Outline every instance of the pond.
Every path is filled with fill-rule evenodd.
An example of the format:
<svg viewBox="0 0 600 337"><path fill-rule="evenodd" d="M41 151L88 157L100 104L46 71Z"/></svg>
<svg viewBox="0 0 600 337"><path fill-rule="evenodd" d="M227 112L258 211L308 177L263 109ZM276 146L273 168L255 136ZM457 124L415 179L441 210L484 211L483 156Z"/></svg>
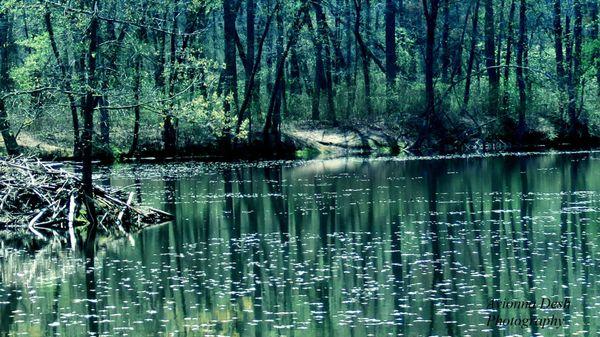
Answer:
<svg viewBox="0 0 600 337"><path fill-rule="evenodd" d="M324 160L226 164L204 163L119 165L97 171L97 182L135 192L138 202L174 213L178 219L173 223L150 228L125 239L103 243L94 256L49 246L36 254L0 248L0 336L86 335L267 336L511 336L539 334L546 336L595 336L600 329L600 153L480 156L413 160L351 158ZM541 305L549 300L562 304L553 308ZM535 305L514 307L525 302Z"/></svg>

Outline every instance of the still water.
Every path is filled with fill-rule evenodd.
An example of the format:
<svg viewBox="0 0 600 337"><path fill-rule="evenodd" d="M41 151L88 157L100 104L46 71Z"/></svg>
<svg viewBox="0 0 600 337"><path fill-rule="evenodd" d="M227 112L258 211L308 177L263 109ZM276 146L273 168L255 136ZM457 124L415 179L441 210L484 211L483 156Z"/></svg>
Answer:
<svg viewBox="0 0 600 337"><path fill-rule="evenodd" d="M347 158L331 160L228 164L123 165L101 170L96 177L100 183L135 192L139 202L175 213L177 222L147 229L129 238L102 244L93 257L51 246L35 254L0 248L0 335L49 336L120 335L141 336L513 336L539 334L545 336L598 336L600 329L600 153L413 160ZM490 315L511 319L557 318L562 326L489 325ZM536 307L488 309L492 300L536 301ZM539 309L543 297L572 303L565 308Z"/></svg>

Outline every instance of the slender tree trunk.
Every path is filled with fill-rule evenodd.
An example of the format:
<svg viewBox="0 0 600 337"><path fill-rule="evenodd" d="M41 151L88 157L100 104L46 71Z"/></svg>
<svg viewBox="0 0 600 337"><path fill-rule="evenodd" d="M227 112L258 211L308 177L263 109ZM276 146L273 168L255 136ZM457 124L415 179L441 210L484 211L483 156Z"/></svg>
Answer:
<svg viewBox="0 0 600 337"><path fill-rule="evenodd" d="M104 66L103 76L101 82L101 87L100 110L100 143L107 146L110 142L110 117L107 107L109 103L108 100L108 90L110 86L110 72L116 71L116 60L118 48L118 45L110 47L110 54L106 57L107 59ZM117 39L114 22L110 21L106 23L106 32L107 42L111 44L117 44ZM114 53L114 59L112 53Z"/></svg>
<svg viewBox="0 0 600 337"><path fill-rule="evenodd" d="M250 67L245 67L246 85L251 77L252 69L253 64L254 66L255 42L255 4L254 0L247 0L246 5L246 57L247 63Z"/></svg>
<svg viewBox="0 0 600 337"><path fill-rule="evenodd" d="M517 50L516 63L517 67L516 71L517 83L519 93L518 116L518 122L516 136L517 142L522 142L527 130L526 119L525 121L527 107L526 86L524 63L524 59L526 54L527 42L527 31L526 0L520 0L519 13L519 38L517 46Z"/></svg>
<svg viewBox="0 0 600 337"><path fill-rule="evenodd" d="M392 112L393 104L391 97L393 97L394 85L397 75L396 39L395 35L396 25L396 15L395 2L392 0L386 0L385 15L385 46L386 68L386 88L387 94L386 109L388 114Z"/></svg>
<svg viewBox="0 0 600 337"><path fill-rule="evenodd" d="M49 10L47 7L44 16L44 22L55 60L57 63L62 76L62 80L64 89L69 102L69 105L72 119L73 129L73 145L74 143L73 154L75 158L80 157L81 152L80 139L79 120L76 101L73 92L72 78L61 56L56 40L51 19L51 15Z"/></svg>
<svg viewBox="0 0 600 337"><path fill-rule="evenodd" d="M84 99L84 105L82 110L84 125L81 141L82 141L82 178L84 197L87 210L87 216L90 223L88 232L87 243L93 242L97 228L95 208L93 197L94 193L92 177L92 163L93 125L93 116L94 110L97 104L97 99L95 94L96 82L96 64L99 41L98 36L98 1L94 1L93 6L93 13L91 18L88 32L89 46L87 53L86 86L86 93Z"/></svg>
<svg viewBox="0 0 600 337"><path fill-rule="evenodd" d="M496 53L496 63L499 68L502 63L502 50L505 34L506 36L506 31L505 8L505 0L501 0L500 8L499 21L499 28L498 26L499 33L497 34ZM498 76L501 77L502 72L500 68L498 70Z"/></svg>
<svg viewBox="0 0 600 337"><path fill-rule="evenodd" d="M561 0L554 0L553 13L553 27L554 41L555 57L557 80L559 95L559 111L561 118L564 118L564 107L563 105L565 86L567 82L565 71L563 48L563 32L561 20L562 19L561 8ZM561 133L565 133L564 129Z"/></svg>
<svg viewBox="0 0 600 337"><path fill-rule="evenodd" d="M373 117L373 111L371 101L370 69L370 60L368 54L366 42L362 40L360 29L361 16L362 4L362 0L354 0L355 8L355 13L354 34L355 34L360 52L364 86L365 107L367 111L367 115L369 118Z"/></svg>
<svg viewBox="0 0 600 337"><path fill-rule="evenodd" d="M107 21L107 43L111 46L105 58L104 69L101 84L100 113L100 140L103 145L108 145L110 142L110 118L108 108L107 108L109 104L108 93L111 81L114 81L117 77L117 59L121 50L126 33L125 28L122 28L120 33L117 37L114 21ZM113 8L113 12L117 9Z"/></svg>
<svg viewBox="0 0 600 337"><path fill-rule="evenodd" d="M426 37L425 60L424 64L425 70L425 108L424 121L422 125L418 139L414 147L419 152L424 145L429 148L429 143L433 144L437 143L438 146L442 147L441 139L436 139L435 135L439 135L443 132L440 120L436 113L434 78L435 58L435 37L439 10L440 0L422 0L424 15L426 22Z"/></svg>
<svg viewBox="0 0 600 337"><path fill-rule="evenodd" d="M463 109L468 109L468 105L470 100L470 94L472 78L472 74L476 51L477 44L479 12L480 0L475 0L475 8L473 12L472 23L471 43L470 47L469 56L467 63L466 76L465 85L465 89L463 97Z"/></svg>
<svg viewBox="0 0 600 337"><path fill-rule="evenodd" d="M240 133L240 129L249 107L251 98L255 91L258 91L260 84L254 84L257 82L256 79L257 74L260 69L260 62L261 62L264 44L269 33L270 26L273 18L280 9L281 2L277 4L267 19L265 25L261 38L259 42L257 54L255 60L253 67L252 73L248 83L246 85L245 95L238 114L238 118L236 126L236 134Z"/></svg>
<svg viewBox="0 0 600 337"><path fill-rule="evenodd" d="M225 66L224 73L224 87L223 96L225 97L224 102L224 109L226 116L226 125L224 132L224 147L231 147L232 135L229 126L229 120L234 116L232 116L236 111L235 103L237 94L237 78L236 55L236 47L235 43L236 29L235 23L236 19L235 5L233 1L223 1L224 39L224 62Z"/></svg>
<svg viewBox="0 0 600 337"><path fill-rule="evenodd" d="M273 89L276 93L276 97L274 106L274 110L273 117L280 119L274 123L279 123L282 115L282 110L284 106L285 79L285 74L284 72L280 81L276 81ZM283 53L284 35L284 29L283 16L281 11L279 11L276 16L276 36L275 40L276 44L275 48L276 54L276 58L279 59Z"/></svg>
<svg viewBox="0 0 600 337"><path fill-rule="evenodd" d="M571 93L568 106L569 116L569 138L572 140L584 139L589 137L589 133L587 119L582 107L578 109L577 104L579 94L579 90L582 73L582 55L583 33L583 17L581 0L573 0L574 17L573 38L572 73L572 79L569 90Z"/></svg>
<svg viewBox="0 0 600 337"><path fill-rule="evenodd" d="M295 48L290 51L290 65L289 76L290 92L294 94L302 94L301 74L300 69L300 64L298 52Z"/></svg>
<svg viewBox="0 0 600 337"><path fill-rule="evenodd" d="M307 11L310 5L310 1L305 1L301 6L296 14L295 18L289 31L288 30L287 44L277 62L275 76L275 81L271 95L263 132L263 135L265 144L269 144L277 151L281 145L281 135L280 124L281 120L279 116L275 116L276 112L274 108L277 92L275 89L283 79L284 65L290 50L296 43L298 39L300 30L306 21Z"/></svg>
<svg viewBox="0 0 600 337"><path fill-rule="evenodd" d="M176 75L177 71L176 67L177 63L176 61L177 57L176 53L177 51L177 34L170 34L169 53L169 75L167 79L167 91L168 99L167 110L163 122L163 133L162 135L165 153L170 154L175 154L177 147L177 120L173 113L174 105L173 98L174 100L174 91ZM177 31L179 11L179 2L175 1L173 10L172 25L171 29L174 33Z"/></svg>
<svg viewBox="0 0 600 337"><path fill-rule="evenodd" d="M356 87L353 82L355 71L353 65L352 48L353 34L351 9L350 0L346 0L344 3L345 7L345 25L346 37L345 41L346 57L347 62L345 74L346 97L347 103L345 110L344 108L343 116L349 119L353 106L354 108L354 100L356 91Z"/></svg>
<svg viewBox="0 0 600 337"><path fill-rule="evenodd" d="M593 41L597 41L599 37L600 22L599 17L599 5L597 0L591 0L590 5L589 3L590 9L591 26L590 37ZM600 53L598 49L594 55L594 59L598 62L595 64L596 70L597 94L598 97L600 97L600 65L597 60L600 60Z"/></svg>
<svg viewBox="0 0 600 337"><path fill-rule="evenodd" d="M463 71L463 64L462 66L463 58L464 44L468 26L471 16L472 6L471 0L468 5L464 20L463 29L462 27L461 37L457 47L458 49L455 54L453 61L453 68L451 77L450 82L454 82L455 77L461 75Z"/></svg>
<svg viewBox="0 0 600 337"><path fill-rule="evenodd" d="M442 34L441 43L441 47L442 51L441 60L442 81L447 82L449 78L450 56L449 44L450 28L450 17L449 4L450 0L443 0L442 12L443 20Z"/></svg>
<svg viewBox="0 0 600 337"><path fill-rule="evenodd" d="M143 55L139 51L135 58L135 66L134 83L133 87L135 104L134 111L134 123L132 143L129 152L129 156L136 156L138 152L140 127L141 111L141 73L143 62ZM145 26L145 21L142 17L141 26L138 30L138 38L140 42L145 43L147 42L147 32ZM146 9L145 3L142 8Z"/></svg>
<svg viewBox="0 0 600 337"><path fill-rule="evenodd" d="M576 102L573 65L573 49L571 29L571 19L570 15L566 15L565 20L565 30L564 34L565 54L566 87L567 97L567 114L565 131L565 135L567 138L572 136L572 122L575 118L576 110Z"/></svg>
<svg viewBox="0 0 600 337"><path fill-rule="evenodd" d="M335 122L336 118L335 113L333 91L332 87L333 83L332 74L332 66L331 43L328 33L329 29L327 25L325 14L320 0L313 2L317 24L317 46L320 45L323 58L321 62L322 72L316 82L316 87L318 86L319 91L314 94L321 96L322 91L325 91L327 98L327 109L326 118L330 121Z"/></svg>
<svg viewBox="0 0 600 337"><path fill-rule="evenodd" d="M2 95L9 91L11 87L9 74L10 66L10 53L12 49L12 31L10 18L7 13L0 12L0 96L0 133L3 138L7 154L12 156L20 154L20 148L14 135L11 131L6 105Z"/></svg>
<svg viewBox="0 0 600 337"><path fill-rule="evenodd" d="M245 67L245 87L247 91L249 89L255 61L255 40L256 10L256 5L254 0L247 0L246 5L246 51L247 67ZM252 135L252 117L255 108L259 102L259 98L255 90L251 96L248 118L249 120L249 131L248 136L251 141Z"/></svg>
<svg viewBox="0 0 600 337"><path fill-rule="evenodd" d="M129 156L134 156L138 153L139 137L140 129L141 107L141 103L140 99L141 93L141 75L142 59L140 54L136 58L135 70L134 81L134 98L135 102L134 113L134 121L133 136L131 145L129 153Z"/></svg>
<svg viewBox="0 0 600 337"><path fill-rule="evenodd" d="M15 156L20 154L20 148L14 135L11 131L10 124L8 120L8 116L4 100L0 99L0 133L3 137L6 153L11 156ZM2 94L1 90L0 94Z"/></svg>
<svg viewBox="0 0 600 337"><path fill-rule="evenodd" d="M488 110L492 116L497 116L499 99L499 72L495 60L495 24L493 0L485 0L485 53L486 65L489 83Z"/></svg>
<svg viewBox="0 0 600 337"><path fill-rule="evenodd" d="M501 107L503 115L507 115L509 110L509 105L510 67L512 59L512 49L514 42L514 18L516 9L516 5L515 0L511 0L507 29L507 33L506 50L504 64L504 89L502 103Z"/></svg>

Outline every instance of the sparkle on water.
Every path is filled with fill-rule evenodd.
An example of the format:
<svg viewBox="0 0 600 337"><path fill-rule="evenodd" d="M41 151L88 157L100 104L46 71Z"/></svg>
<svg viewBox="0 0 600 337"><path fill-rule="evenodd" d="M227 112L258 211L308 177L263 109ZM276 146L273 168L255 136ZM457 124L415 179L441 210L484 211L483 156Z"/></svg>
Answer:
<svg viewBox="0 0 600 337"><path fill-rule="evenodd" d="M600 154L580 153L415 160L375 160L355 158L302 162L277 162L234 164L212 164L124 165L98 171L97 182L135 192L139 202L177 214L176 223L150 228L130 238L104 244L93 256L50 246L33 254L0 246L0 336L164 335L187 336L519 336L540 333L546 336L594 336L600 329L600 246ZM512 309L486 310L489 299L539 300L544 296L558 300L570 297L572 304L568 310ZM490 312L506 317L555 316L565 318L565 326L558 328L501 327L485 325Z"/></svg>

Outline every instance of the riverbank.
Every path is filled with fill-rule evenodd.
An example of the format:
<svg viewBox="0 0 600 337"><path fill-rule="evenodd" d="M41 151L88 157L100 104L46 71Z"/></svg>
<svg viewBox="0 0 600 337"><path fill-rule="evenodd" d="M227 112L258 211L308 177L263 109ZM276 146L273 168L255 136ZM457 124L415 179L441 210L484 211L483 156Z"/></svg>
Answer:
<svg viewBox="0 0 600 337"><path fill-rule="evenodd" d="M124 145L94 146L94 160L107 164L115 162L150 162L195 160L216 161L330 158L348 156L397 156L486 153L561 150L590 150L600 148L600 139L594 136L585 142L575 142L556 138L550 139L541 135L533 133L520 145L507 139L474 137L467 140L457 141L458 137L450 140L438 149L414 149L415 139L407 131L379 122L338 123L336 126L329 123L307 121L300 123L295 123L282 129L282 142L277 148L265 143L261 133L256 133L244 140L225 145L217 142L198 144L192 143L180 144L177 153L165 153L160 142L149 140L142 142L136 155L132 156L128 154ZM66 161L74 159L72 145L65 142L40 139L30 134L23 132L18 139L24 154L45 160Z"/></svg>

